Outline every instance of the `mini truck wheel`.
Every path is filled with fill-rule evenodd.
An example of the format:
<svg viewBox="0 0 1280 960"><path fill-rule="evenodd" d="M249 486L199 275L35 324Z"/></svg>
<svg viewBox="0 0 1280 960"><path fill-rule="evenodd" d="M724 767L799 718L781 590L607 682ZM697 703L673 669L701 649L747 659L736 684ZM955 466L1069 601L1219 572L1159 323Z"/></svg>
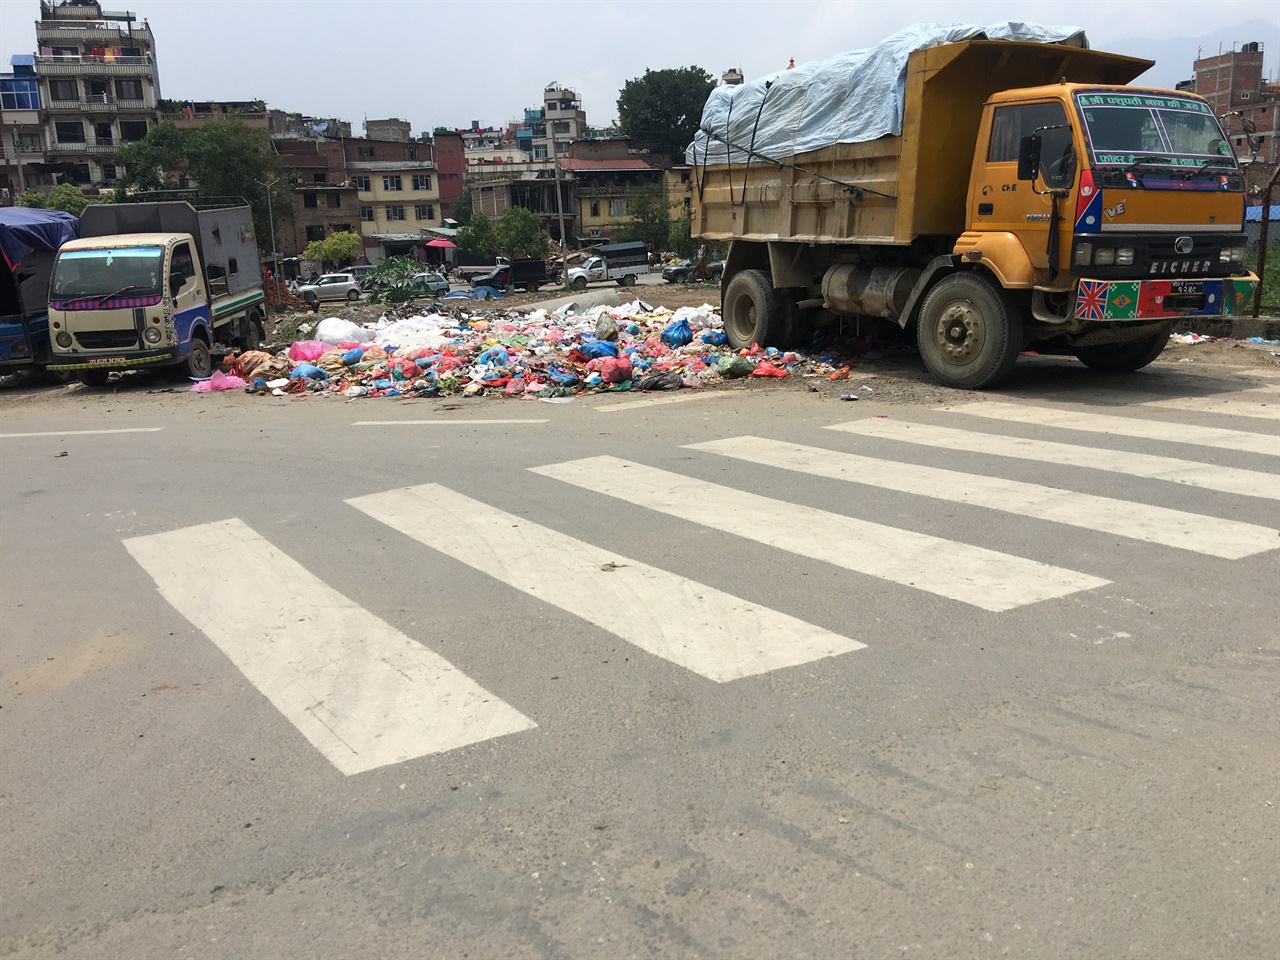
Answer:
<svg viewBox="0 0 1280 960"><path fill-rule="evenodd" d="M935 378L944 385L964 389L979 389L992 385L1005 376L1012 367L1022 346L1022 318L1001 289L985 277L974 273L958 273L943 278L925 298L917 325L917 338L922 359Z"/></svg>
<svg viewBox="0 0 1280 960"><path fill-rule="evenodd" d="M573 283L573 287L578 290L584 290L587 286L587 282L586 278L581 276L574 279Z"/></svg>
<svg viewBox="0 0 1280 960"><path fill-rule="evenodd" d="M760 270L742 270L730 280L724 294L724 331L731 346L735 349L749 348L754 342L764 347L777 345L783 334L783 313L776 294L766 273Z"/></svg>
<svg viewBox="0 0 1280 960"><path fill-rule="evenodd" d="M188 376L192 378L203 379L210 377L212 373L212 359L209 345L203 340L198 337L193 337L191 343L191 349L185 361L185 368Z"/></svg>

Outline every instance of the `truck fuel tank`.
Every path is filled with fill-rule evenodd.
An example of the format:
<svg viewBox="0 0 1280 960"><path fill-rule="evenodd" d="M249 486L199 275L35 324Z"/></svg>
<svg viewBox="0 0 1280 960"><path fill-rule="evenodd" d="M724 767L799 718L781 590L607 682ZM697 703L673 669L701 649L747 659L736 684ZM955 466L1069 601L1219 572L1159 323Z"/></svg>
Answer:
<svg viewBox="0 0 1280 960"><path fill-rule="evenodd" d="M896 320L901 316L911 292L922 273L920 269L901 267L877 266L873 267L861 264L843 263L830 267L822 279L823 308L839 315L882 317Z"/></svg>

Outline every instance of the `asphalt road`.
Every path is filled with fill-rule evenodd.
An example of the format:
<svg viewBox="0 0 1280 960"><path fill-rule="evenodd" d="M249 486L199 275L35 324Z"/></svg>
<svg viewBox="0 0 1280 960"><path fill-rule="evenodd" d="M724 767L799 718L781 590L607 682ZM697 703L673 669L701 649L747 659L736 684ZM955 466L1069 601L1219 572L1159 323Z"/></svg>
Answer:
<svg viewBox="0 0 1280 960"><path fill-rule="evenodd" d="M579 398L572 403L345 401L163 393L65 391L56 402L0 397L0 477L5 613L0 663L1 954L18 957L774 956L1273 957L1280 939L1279 711L1280 381L1273 372L1154 367L1129 379L1088 377L1072 364L1030 364L1003 391L920 402L842 402L786 384L666 397Z"/></svg>

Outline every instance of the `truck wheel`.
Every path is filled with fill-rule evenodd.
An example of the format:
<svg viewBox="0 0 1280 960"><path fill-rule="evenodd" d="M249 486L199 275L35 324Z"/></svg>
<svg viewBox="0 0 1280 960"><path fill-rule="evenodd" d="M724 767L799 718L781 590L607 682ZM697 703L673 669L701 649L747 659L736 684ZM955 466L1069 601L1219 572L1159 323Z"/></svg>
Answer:
<svg viewBox="0 0 1280 960"><path fill-rule="evenodd" d="M782 335L783 315L777 296L766 273L759 270L743 270L735 275L728 285L724 298L724 329L730 345L735 349L749 348L754 342L762 347L775 346Z"/></svg>
<svg viewBox="0 0 1280 960"><path fill-rule="evenodd" d="M979 389L992 385L1006 375L1012 367L1022 346L1022 318L999 287L983 276L972 273L958 273L945 277L928 294L922 306L917 326L917 338L922 359L935 378L945 385L962 389Z"/></svg>
<svg viewBox="0 0 1280 960"><path fill-rule="evenodd" d="M86 386L97 388L103 387L107 384L109 377L109 371L102 369L92 369L83 371L78 374L79 381Z"/></svg>
<svg viewBox="0 0 1280 960"><path fill-rule="evenodd" d="M636 275L626 275L620 281L621 285L627 287L635 285L636 281Z"/></svg>
<svg viewBox="0 0 1280 960"><path fill-rule="evenodd" d="M1080 348L1075 351L1076 357L1090 369L1102 372L1121 373L1133 372L1148 365L1156 359L1165 348L1172 330L1172 324L1168 324L1160 331L1147 337L1121 344L1110 344Z"/></svg>
<svg viewBox="0 0 1280 960"><path fill-rule="evenodd" d="M193 337L191 343L191 350L185 362L185 370L189 378L204 379L210 377L212 373L212 359L209 345L203 340L198 337Z"/></svg>
<svg viewBox="0 0 1280 960"><path fill-rule="evenodd" d="M239 339L239 345L243 351L256 351L260 349L262 343L263 337L262 329L256 316L250 316L247 321L247 325L248 331L245 336Z"/></svg>
<svg viewBox="0 0 1280 960"><path fill-rule="evenodd" d="M539 290L539 283L529 283L526 287L527 292L532 293L537 293Z"/></svg>
<svg viewBox="0 0 1280 960"><path fill-rule="evenodd" d="M587 285L587 280L583 277L574 278L573 285L574 288L580 291L586 289Z"/></svg>

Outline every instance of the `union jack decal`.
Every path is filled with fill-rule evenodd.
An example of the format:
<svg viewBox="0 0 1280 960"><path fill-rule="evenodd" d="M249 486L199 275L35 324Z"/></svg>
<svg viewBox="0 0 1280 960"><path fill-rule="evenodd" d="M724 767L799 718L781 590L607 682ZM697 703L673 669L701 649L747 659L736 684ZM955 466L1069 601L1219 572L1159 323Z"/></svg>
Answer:
<svg viewBox="0 0 1280 960"><path fill-rule="evenodd" d="M1108 283L1100 281L1080 280L1079 285L1075 313L1077 317L1094 320L1103 320L1107 303Z"/></svg>

